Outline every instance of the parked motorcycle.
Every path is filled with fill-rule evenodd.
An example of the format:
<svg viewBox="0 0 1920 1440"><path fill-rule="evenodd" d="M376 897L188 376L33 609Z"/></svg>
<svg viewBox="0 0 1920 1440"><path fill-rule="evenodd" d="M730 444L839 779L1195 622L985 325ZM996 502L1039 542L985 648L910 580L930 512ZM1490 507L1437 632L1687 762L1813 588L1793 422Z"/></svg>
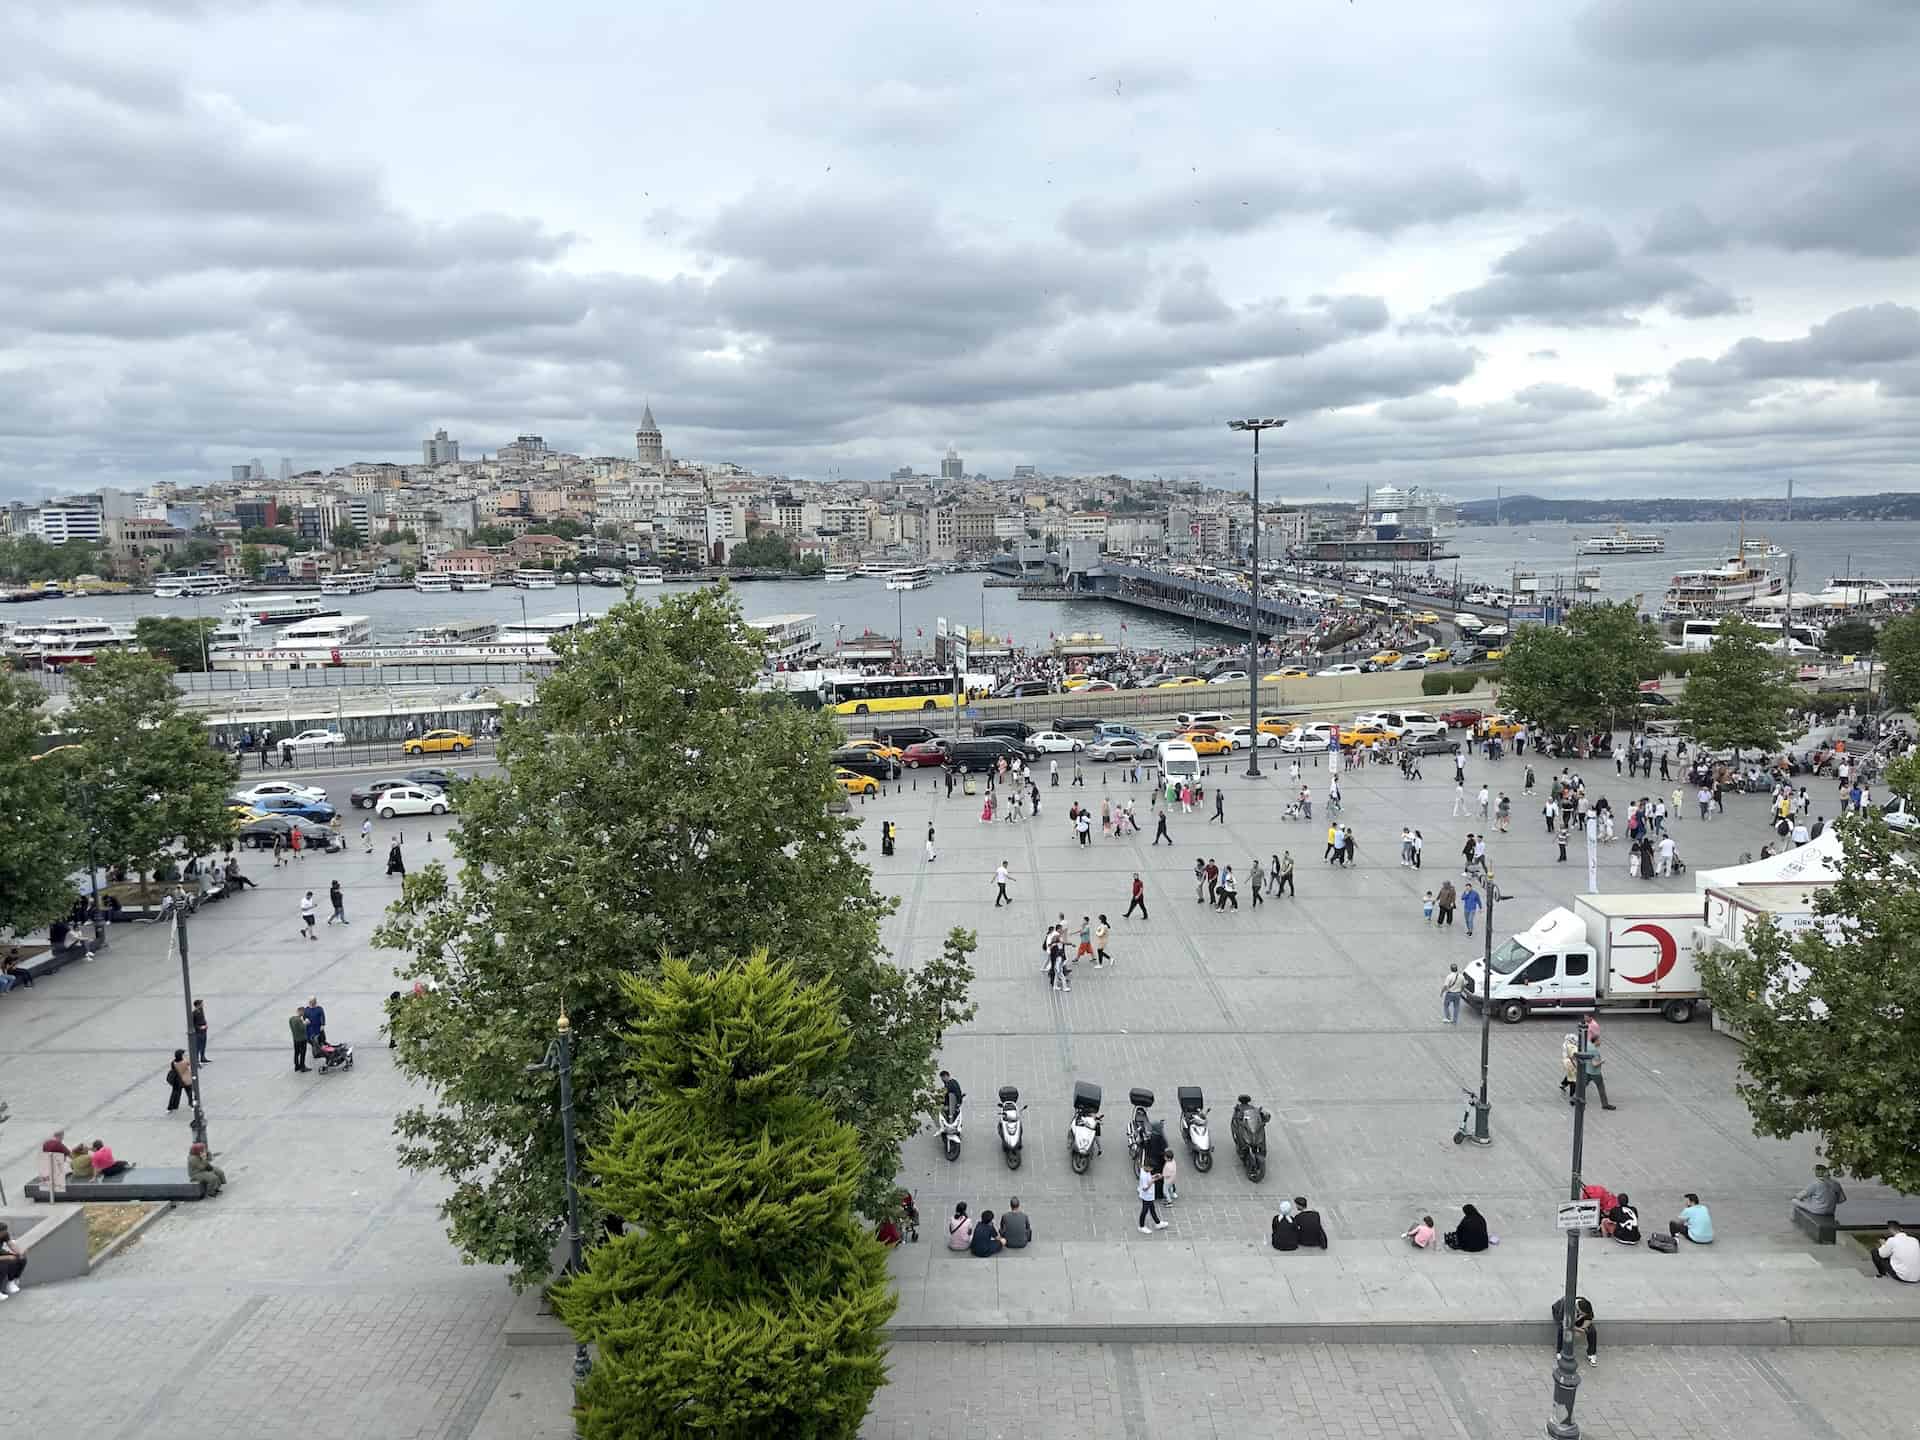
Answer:
<svg viewBox="0 0 1920 1440"><path fill-rule="evenodd" d="M947 1160L951 1162L958 1160L961 1150L961 1140L963 1121L963 1105L960 1097L950 1092L943 1110L936 1122L938 1136Z"/></svg>
<svg viewBox="0 0 1920 1440"><path fill-rule="evenodd" d="M1129 1123L1127 1134L1127 1143L1130 1156L1137 1170L1146 1148L1151 1130L1151 1123L1148 1111L1155 1102L1154 1091L1140 1087L1133 1087L1128 1094L1134 1109L1133 1116Z"/></svg>
<svg viewBox="0 0 1920 1440"><path fill-rule="evenodd" d="M1192 1163L1197 1171L1205 1172L1211 1169L1213 1156L1202 1091L1199 1087L1181 1086L1176 1090L1180 1111L1181 1132Z"/></svg>
<svg viewBox="0 0 1920 1440"><path fill-rule="evenodd" d="M1078 1080L1074 1086L1073 1115L1069 1128L1069 1155L1071 1168L1078 1174L1086 1173L1093 1157L1099 1153L1102 1092L1100 1086Z"/></svg>
<svg viewBox="0 0 1920 1440"><path fill-rule="evenodd" d="M1236 1151L1249 1179L1257 1183L1264 1178L1267 1162L1266 1127L1271 1118L1270 1113L1254 1105L1249 1094L1240 1094L1237 1101L1230 1127Z"/></svg>
<svg viewBox="0 0 1920 1440"><path fill-rule="evenodd" d="M1008 1085L999 1087L998 1131L1006 1165L1011 1170L1017 1170L1022 1162L1023 1126L1022 1114L1026 1107L1019 1103L1018 1087Z"/></svg>

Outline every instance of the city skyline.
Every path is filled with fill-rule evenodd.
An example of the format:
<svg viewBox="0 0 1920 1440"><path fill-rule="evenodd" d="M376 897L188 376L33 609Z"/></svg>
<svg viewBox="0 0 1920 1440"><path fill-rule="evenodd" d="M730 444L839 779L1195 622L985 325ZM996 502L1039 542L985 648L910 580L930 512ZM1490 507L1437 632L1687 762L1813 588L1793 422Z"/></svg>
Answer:
<svg viewBox="0 0 1920 1440"><path fill-rule="evenodd" d="M955 445L971 473L1152 474L1244 488L1249 460L1227 417L1278 412L1294 422L1261 456L1268 493L1311 502L1393 482L1476 496L1781 495L1920 490L1920 105L1906 76L1920 15L1894 0L1665 6L1642 0L1552 4L1483 18L1387 0L1274 16L1254 6L1184 17L1143 6L984 7L963 16L855 10L837 25L753 5L713 14L591 16L596 43L581 47L566 7L532 18L515 6L228 0L64 6L33 0L0 22L19 67L13 106L1 106L0 502L97 488L217 482L257 455L309 469L413 455L441 427L471 455L532 432L576 453L631 456L644 407L662 415L678 456L803 477L883 480L902 463L932 474Z"/></svg>

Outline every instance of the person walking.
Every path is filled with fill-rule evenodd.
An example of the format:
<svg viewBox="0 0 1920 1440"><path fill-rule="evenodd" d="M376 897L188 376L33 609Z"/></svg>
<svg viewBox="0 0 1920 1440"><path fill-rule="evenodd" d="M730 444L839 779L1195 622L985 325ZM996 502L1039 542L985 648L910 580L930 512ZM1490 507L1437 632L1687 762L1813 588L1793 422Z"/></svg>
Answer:
<svg viewBox="0 0 1920 1440"><path fill-rule="evenodd" d="M285 833L276 831L273 838L273 862L274 868L281 868L286 862L286 852L287 842Z"/></svg>
<svg viewBox="0 0 1920 1440"><path fill-rule="evenodd" d="M1587 1054L1587 1061L1589 1082L1598 1094L1601 1100L1603 1110L1611 1111L1617 1109L1608 1098L1603 1071L1604 1061L1600 1049L1590 1042Z"/></svg>
<svg viewBox="0 0 1920 1440"><path fill-rule="evenodd" d="M302 1008L294 1008L288 1022L293 1045L294 1063L293 1069L297 1073L306 1073L308 1069L306 1062L308 1036L306 1013Z"/></svg>
<svg viewBox="0 0 1920 1440"><path fill-rule="evenodd" d="M386 863L386 874L390 876L395 875L405 876L405 867L401 844L397 839L390 847Z"/></svg>
<svg viewBox="0 0 1920 1440"><path fill-rule="evenodd" d="M1076 828L1080 846L1084 848L1090 846L1091 832L1091 813L1089 809L1083 808L1076 822Z"/></svg>
<svg viewBox="0 0 1920 1440"><path fill-rule="evenodd" d="M930 863L937 860L937 851L935 843L935 826L931 821L928 825L925 843L925 860Z"/></svg>
<svg viewBox="0 0 1920 1440"><path fill-rule="evenodd" d="M1467 804L1464 780L1456 776L1452 816L1457 817L1466 811Z"/></svg>
<svg viewBox="0 0 1920 1440"><path fill-rule="evenodd" d="M373 853L373 823L370 817L362 821L361 833L364 852L369 855Z"/></svg>
<svg viewBox="0 0 1920 1440"><path fill-rule="evenodd" d="M1421 831L1416 828L1413 832L1411 843L1411 857L1413 869L1422 869L1423 861L1424 837Z"/></svg>
<svg viewBox="0 0 1920 1440"><path fill-rule="evenodd" d="M1503 791L1498 799L1496 812L1498 828L1504 833L1510 831L1511 815L1511 798Z"/></svg>
<svg viewBox="0 0 1920 1440"><path fill-rule="evenodd" d="M329 893L331 913L327 923L330 927L334 923L345 925L349 924L344 912L344 895L340 881L336 879L331 882Z"/></svg>
<svg viewBox="0 0 1920 1440"><path fill-rule="evenodd" d="M1057 757L1049 760L1050 788L1059 788L1059 765Z"/></svg>
<svg viewBox="0 0 1920 1440"><path fill-rule="evenodd" d="M293 861L303 861L304 855L304 837L300 825L295 824L290 827L289 838L289 847Z"/></svg>
<svg viewBox="0 0 1920 1440"><path fill-rule="evenodd" d="M311 941L318 941L315 933L316 915L316 904L313 892L308 889L299 905L301 929L298 933Z"/></svg>
<svg viewBox="0 0 1920 1440"><path fill-rule="evenodd" d="M201 1064L210 1063L206 1054L209 1027L203 1000L194 999L191 1011L192 1035L196 1063Z"/></svg>
<svg viewBox="0 0 1920 1440"><path fill-rule="evenodd" d="M1565 862L1567 858L1567 846L1569 838L1569 828L1565 820L1560 820L1554 833L1558 848L1557 862Z"/></svg>
<svg viewBox="0 0 1920 1440"><path fill-rule="evenodd" d="M1490 792L1489 787L1483 783L1478 792L1477 801L1480 816L1483 820L1489 818Z"/></svg>
<svg viewBox="0 0 1920 1440"><path fill-rule="evenodd" d="M1285 893L1297 899L1294 880L1295 866L1294 858L1289 848L1283 852L1275 866L1275 873L1278 878L1275 883L1275 895Z"/></svg>
<svg viewBox="0 0 1920 1440"><path fill-rule="evenodd" d="M1110 924L1106 915L1102 912L1098 918L1099 923L1094 932L1094 968L1105 968L1110 959L1107 947L1110 934Z"/></svg>
<svg viewBox="0 0 1920 1440"><path fill-rule="evenodd" d="M167 1081L170 1091L170 1097L166 1108L170 1112L177 1111L184 1093L190 1090L192 1082L191 1067L183 1049L175 1049L167 1073Z"/></svg>
<svg viewBox="0 0 1920 1440"><path fill-rule="evenodd" d="M1238 912L1237 884L1234 878L1230 863L1222 872L1219 889L1218 908L1225 909L1229 905Z"/></svg>
<svg viewBox="0 0 1920 1440"><path fill-rule="evenodd" d="M1473 933L1474 919L1482 904L1481 896L1471 881L1467 881L1464 887L1461 899L1461 908L1463 912L1465 933L1470 937Z"/></svg>
<svg viewBox="0 0 1920 1440"><path fill-rule="evenodd" d="M1139 872L1133 872L1130 903L1122 918L1130 918L1137 907L1143 920L1150 918L1144 896L1144 885Z"/></svg>
<svg viewBox="0 0 1920 1440"><path fill-rule="evenodd" d="M996 890L995 908L999 908L1004 904L1011 904L1011 898L1008 892L1008 886L1010 882L1010 873L1007 860L1003 859L996 868L993 879Z"/></svg>
<svg viewBox="0 0 1920 1440"><path fill-rule="evenodd" d="M1263 893L1266 882L1266 875L1261 862L1256 854L1251 866L1250 889L1253 908L1258 908L1263 902Z"/></svg>
<svg viewBox="0 0 1920 1440"><path fill-rule="evenodd" d="M1224 823L1224 792L1221 787L1215 786L1215 804L1214 811L1209 823Z"/></svg>
<svg viewBox="0 0 1920 1440"><path fill-rule="evenodd" d="M1456 892L1452 882L1448 880L1443 882L1435 897L1436 926L1452 926L1454 910L1457 902Z"/></svg>
<svg viewBox="0 0 1920 1440"><path fill-rule="evenodd" d="M1155 1207L1155 1192L1156 1176L1142 1164L1137 1173L1137 1194L1140 1204L1137 1226L1142 1234L1151 1234L1156 1229L1167 1229L1167 1222L1161 1219ZM1148 1223L1150 1219L1153 1223L1151 1229Z"/></svg>
<svg viewBox="0 0 1920 1440"><path fill-rule="evenodd" d="M1171 841L1167 823L1167 811L1161 807L1157 812L1156 830L1151 845L1157 846L1163 840L1171 847Z"/></svg>
<svg viewBox="0 0 1920 1440"><path fill-rule="evenodd" d="M1443 1004L1443 1023L1457 1024L1462 1001L1465 978L1458 965L1449 966L1449 971L1443 982L1442 1000Z"/></svg>

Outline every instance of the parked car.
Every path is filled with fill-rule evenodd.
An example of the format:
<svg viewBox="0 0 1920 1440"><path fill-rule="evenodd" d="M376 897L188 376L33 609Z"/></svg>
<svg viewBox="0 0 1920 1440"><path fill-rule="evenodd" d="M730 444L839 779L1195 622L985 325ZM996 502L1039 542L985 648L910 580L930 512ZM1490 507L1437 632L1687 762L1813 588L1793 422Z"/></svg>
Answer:
<svg viewBox="0 0 1920 1440"><path fill-rule="evenodd" d="M1085 750L1085 743L1059 731L1042 731L1026 738L1026 747L1035 754L1074 753Z"/></svg>
<svg viewBox="0 0 1920 1440"><path fill-rule="evenodd" d="M432 786L445 790L457 781L467 778L463 774L439 768L429 768L416 769L406 772L403 778L410 783L421 786Z"/></svg>
<svg viewBox="0 0 1920 1440"><path fill-rule="evenodd" d="M841 748L833 751L829 758L835 766L885 781L893 780L899 775L901 768L900 762L865 749Z"/></svg>
<svg viewBox="0 0 1920 1440"><path fill-rule="evenodd" d="M877 794L880 788L879 781L870 775L860 774L843 767L837 767L834 772L834 781L850 796L872 794Z"/></svg>
<svg viewBox="0 0 1920 1440"><path fill-rule="evenodd" d="M1517 717L1503 714L1484 716L1474 728L1476 737L1509 739L1521 729L1524 722Z"/></svg>
<svg viewBox="0 0 1920 1440"><path fill-rule="evenodd" d="M1233 728L1225 733L1231 747L1236 750L1256 746L1260 748L1274 748L1279 745L1281 737L1265 729L1257 730L1244 725Z"/></svg>
<svg viewBox="0 0 1920 1440"><path fill-rule="evenodd" d="M1022 698L1052 694L1050 684L1043 680L1016 680L1004 684L993 692L993 698L999 699Z"/></svg>
<svg viewBox="0 0 1920 1440"><path fill-rule="evenodd" d="M324 803L327 799L326 789L282 780L260 782L260 783L235 792L232 798L237 802L251 805L263 798L274 796L291 796Z"/></svg>
<svg viewBox="0 0 1920 1440"><path fill-rule="evenodd" d="M1093 741L1086 748L1087 756L1096 761L1128 761L1153 758L1155 754L1154 746L1145 739L1131 736L1109 734Z"/></svg>
<svg viewBox="0 0 1920 1440"><path fill-rule="evenodd" d="M1351 663L1341 663L1325 667L1314 673L1321 677L1333 677L1355 675L1367 673L1362 665Z"/></svg>
<svg viewBox="0 0 1920 1440"><path fill-rule="evenodd" d="M1414 754L1454 753L1458 748L1458 742L1451 739L1443 728L1421 728L1410 730L1402 735L1396 743L1402 748Z"/></svg>
<svg viewBox="0 0 1920 1440"><path fill-rule="evenodd" d="M1189 712L1181 712L1175 716L1175 724L1182 729L1188 729L1200 727L1213 728L1234 724L1234 717L1230 712L1222 710L1197 710Z"/></svg>
<svg viewBox="0 0 1920 1440"><path fill-rule="evenodd" d="M908 745L901 756L901 764L909 770L924 767L937 767L945 765L950 742L937 738Z"/></svg>
<svg viewBox="0 0 1920 1440"><path fill-rule="evenodd" d="M942 738L938 732L927 726L912 725L908 726L892 726L874 731L874 738L904 751L914 745L932 742Z"/></svg>
<svg viewBox="0 0 1920 1440"><path fill-rule="evenodd" d="M475 742L473 737L465 732L449 729L435 729L403 743L403 753L410 755L422 755L428 753L459 753L473 749Z"/></svg>
<svg viewBox="0 0 1920 1440"><path fill-rule="evenodd" d="M350 803L353 808L370 810L375 808L378 797L387 791L397 788L405 788L418 782L402 779L383 779L354 789L350 795Z"/></svg>
<svg viewBox="0 0 1920 1440"><path fill-rule="evenodd" d="M1250 673L1244 670L1228 670L1216 674L1209 678L1208 683L1212 685L1247 684L1250 679Z"/></svg>
<svg viewBox="0 0 1920 1440"><path fill-rule="evenodd" d="M1295 754L1320 754L1331 748L1329 734L1316 730L1297 730L1292 733L1280 738L1278 748L1281 752Z"/></svg>
<svg viewBox="0 0 1920 1440"><path fill-rule="evenodd" d="M290 747L295 750L326 749L346 746L347 739L343 732L321 728L305 730L296 735L274 742L277 748Z"/></svg>
<svg viewBox="0 0 1920 1440"><path fill-rule="evenodd" d="M384 819L403 814L420 814L443 815L452 807L452 799L437 788L404 785L383 791L376 802L376 812Z"/></svg>
<svg viewBox="0 0 1920 1440"><path fill-rule="evenodd" d="M235 834L236 843L244 848L271 849L276 837L288 837L296 826L301 832L302 847L325 851L333 851L343 848L343 842L337 830L331 826L303 820L294 816L273 813L238 825Z"/></svg>
<svg viewBox="0 0 1920 1440"><path fill-rule="evenodd" d="M1484 712L1475 707L1455 707L1439 712L1435 718L1450 727L1463 728L1473 728L1484 718Z"/></svg>
<svg viewBox="0 0 1920 1440"><path fill-rule="evenodd" d="M1661 711L1673 708L1676 702L1670 696L1658 691L1641 691L1637 703L1639 707L1656 711Z"/></svg>
<svg viewBox="0 0 1920 1440"><path fill-rule="evenodd" d="M253 802L253 808L262 814L287 816L304 822L331 824L337 817L337 811L331 804L292 796L267 796Z"/></svg>

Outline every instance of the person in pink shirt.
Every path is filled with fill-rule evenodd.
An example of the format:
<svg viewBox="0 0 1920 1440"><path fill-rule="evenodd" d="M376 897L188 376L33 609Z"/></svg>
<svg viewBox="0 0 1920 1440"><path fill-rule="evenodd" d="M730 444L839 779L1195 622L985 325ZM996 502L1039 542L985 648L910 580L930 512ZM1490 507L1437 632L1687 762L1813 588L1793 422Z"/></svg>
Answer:
<svg viewBox="0 0 1920 1440"><path fill-rule="evenodd" d="M102 1140L96 1139L92 1144L91 1151L95 1178L117 1175L133 1168L133 1162L117 1160L110 1148Z"/></svg>

